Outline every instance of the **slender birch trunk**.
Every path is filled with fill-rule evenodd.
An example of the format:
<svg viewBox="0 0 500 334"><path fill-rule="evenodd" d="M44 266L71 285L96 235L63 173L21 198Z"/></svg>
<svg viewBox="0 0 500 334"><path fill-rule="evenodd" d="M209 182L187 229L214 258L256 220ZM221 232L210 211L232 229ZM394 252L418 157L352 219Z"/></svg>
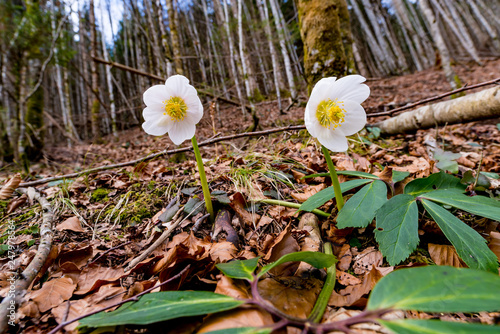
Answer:
<svg viewBox="0 0 500 334"><path fill-rule="evenodd" d="M246 116L245 103L242 94L236 64L236 58L233 41L229 25L229 14L226 1L223 1L224 23L228 44L229 45L230 59L231 72L232 72L237 92L238 98L241 104L242 113Z"/></svg>
<svg viewBox="0 0 500 334"><path fill-rule="evenodd" d="M100 139L101 135L100 130L100 119L99 115L100 109L100 105L99 101L96 97L97 94L99 94L99 79L97 71L97 66L95 62L92 58L90 62L91 70L92 90L94 94L92 95L91 112L91 118L92 134L95 139ZM94 0L90 0L89 3L90 37L91 57L93 58L97 56L97 47L95 19L94 4Z"/></svg>
<svg viewBox="0 0 500 334"><path fill-rule="evenodd" d="M157 17L158 15L158 22L160 30L161 38L163 49L163 53L165 57L165 65L167 77L170 77L173 73L173 63L172 54L168 42L168 37L165 26L163 16L163 10L162 5L160 0L156 0L156 4L158 12Z"/></svg>
<svg viewBox="0 0 500 334"><path fill-rule="evenodd" d="M284 62L285 70L292 100L296 100L297 96L297 92L292 71L292 67L289 56L287 48L286 41L284 33L284 28L280 19L279 13L280 9L276 0L269 0L275 24L277 30L280 47Z"/></svg>
<svg viewBox="0 0 500 334"><path fill-rule="evenodd" d="M467 3L475 17L481 24L484 28L492 40L493 45L496 50L500 50L500 41L499 36L496 29L491 25L481 11L475 0L466 0Z"/></svg>
<svg viewBox="0 0 500 334"><path fill-rule="evenodd" d="M181 54L179 36L178 30L177 28L178 26L176 18L176 11L174 7L173 0L166 0L167 11L168 15L170 31L171 40L172 44L172 50L174 61L175 66L175 70L177 74L184 74L182 61Z"/></svg>
<svg viewBox="0 0 500 334"><path fill-rule="evenodd" d="M435 43L437 48L440 55L443 68L445 75L452 89L452 90L457 89L460 85L460 80L454 71L451 65L451 61L448 49L444 41L443 37L439 28L438 22L435 17L433 12L427 0L419 0L419 5L422 11L430 26L431 32Z"/></svg>
<svg viewBox="0 0 500 334"><path fill-rule="evenodd" d="M272 65L274 81L275 88L280 114L282 114L283 110L281 102L280 83L280 79L279 77L281 72L279 66L277 54L272 37L272 32L270 24L268 10L266 0L258 0L258 7L262 22L265 24L265 31L266 35L271 56Z"/></svg>

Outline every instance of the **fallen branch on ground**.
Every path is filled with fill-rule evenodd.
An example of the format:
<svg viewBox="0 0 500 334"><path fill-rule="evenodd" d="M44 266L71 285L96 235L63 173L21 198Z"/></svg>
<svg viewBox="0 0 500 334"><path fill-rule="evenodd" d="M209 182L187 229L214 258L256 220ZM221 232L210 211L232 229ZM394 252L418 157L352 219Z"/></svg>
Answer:
<svg viewBox="0 0 500 334"><path fill-rule="evenodd" d="M396 113L400 111L407 110L419 105L438 100L451 95L457 94L461 92L489 85L496 84L500 84L500 78L496 78L496 79L489 81L470 86L465 85L464 87L439 95L425 99L397 108L388 111L376 113L372 113L367 116L371 117L382 116L388 115L391 116Z"/></svg>
<svg viewBox="0 0 500 334"><path fill-rule="evenodd" d="M9 292L0 305L0 333L6 332L9 320L9 306L14 305L17 309L21 306L22 299L30 285L39 272L46 260L51 250L53 234L52 227L54 219L54 215L50 203L33 188L29 188L27 189L22 188L16 190L23 194L27 194L30 199L38 201L42 207L43 210L42 221L40 228L40 243L36 255L20 276L15 278L13 293Z"/></svg>
<svg viewBox="0 0 500 334"><path fill-rule="evenodd" d="M472 94L451 100L438 103L422 107L412 111L406 112L373 125L380 128L382 134L394 134L428 128L446 124L462 123L477 120L492 118L500 116L500 86L488 89Z"/></svg>

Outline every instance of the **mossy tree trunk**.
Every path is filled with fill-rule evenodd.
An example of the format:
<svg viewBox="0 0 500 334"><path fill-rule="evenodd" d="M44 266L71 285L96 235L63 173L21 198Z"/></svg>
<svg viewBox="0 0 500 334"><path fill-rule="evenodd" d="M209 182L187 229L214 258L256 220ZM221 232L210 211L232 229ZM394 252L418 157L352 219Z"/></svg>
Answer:
<svg viewBox="0 0 500 334"><path fill-rule="evenodd" d="M324 77L335 76L342 76L350 72L353 68L352 53L352 40L349 25L349 17L347 7L345 0L297 0L298 7L300 30L301 35L304 46L304 62L305 74L308 86L310 92L315 83Z"/></svg>

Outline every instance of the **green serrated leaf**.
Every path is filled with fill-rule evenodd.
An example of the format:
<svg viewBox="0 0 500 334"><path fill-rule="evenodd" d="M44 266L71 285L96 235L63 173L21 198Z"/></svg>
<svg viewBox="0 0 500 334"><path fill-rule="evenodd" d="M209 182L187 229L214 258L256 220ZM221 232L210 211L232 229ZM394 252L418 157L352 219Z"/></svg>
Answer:
<svg viewBox="0 0 500 334"><path fill-rule="evenodd" d="M231 328L207 332L204 334L269 334L274 330L271 328L266 328L244 327L240 327L238 328Z"/></svg>
<svg viewBox="0 0 500 334"><path fill-rule="evenodd" d="M418 208L416 202L415 197L405 194L401 194L392 198L383 205L376 213L376 224L375 237L382 253L386 258L390 265L396 265L406 259L417 246L419 241L418 230Z"/></svg>
<svg viewBox="0 0 500 334"><path fill-rule="evenodd" d="M211 197L215 198L219 203L224 204L230 204L231 202L226 192L224 191L218 190L216 190L211 193Z"/></svg>
<svg viewBox="0 0 500 334"><path fill-rule="evenodd" d="M461 157L461 153L454 153L447 151L445 151L439 148L435 148L434 153L434 159L438 161L437 162L436 167L444 171L448 171L452 173L457 173L458 171L458 164L455 160Z"/></svg>
<svg viewBox="0 0 500 334"><path fill-rule="evenodd" d="M410 175L410 173L405 171L401 171L393 170L392 173L392 182L395 183L399 182L403 180Z"/></svg>
<svg viewBox="0 0 500 334"><path fill-rule="evenodd" d="M457 268L446 266L427 266L421 267L397 270L382 278L376 285L372 291L367 306L367 310L387 309L412 310L426 312L475 312L486 311L491 312L500 310L500 276L488 272L464 268Z"/></svg>
<svg viewBox="0 0 500 334"><path fill-rule="evenodd" d="M232 309L242 305L245 301L240 301L228 296L205 291L165 291L143 295L137 302L130 302L123 305L118 309L109 313L102 312L80 320L80 327L94 327L113 326L129 324L143 325L182 317L202 315L209 313L219 312Z"/></svg>
<svg viewBox="0 0 500 334"><path fill-rule="evenodd" d="M259 278L260 277L273 268L283 263L293 261L300 261L305 262L317 268L326 268L331 266L338 261L335 256L323 253L317 252L306 251L304 252L298 252L286 254L276 261L265 266L261 270L258 274Z"/></svg>
<svg viewBox="0 0 500 334"><path fill-rule="evenodd" d="M258 266L258 262L260 257L250 259L246 260L237 260L225 263L220 263L215 266L225 275L231 278L241 279L245 279L251 281L253 280L253 274Z"/></svg>
<svg viewBox="0 0 500 334"><path fill-rule="evenodd" d="M183 211L187 214L191 214L191 216L193 216L202 211L204 207L204 201L203 201L197 197L193 197L188 200L188 201L184 206Z"/></svg>
<svg viewBox="0 0 500 334"><path fill-rule="evenodd" d="M494 273L498 273L498 261L496 255L490 250L486 244L486 240L482 237L473 229L464 223L452 214L440 206L428 200L423 199L422 203L424 207L438 225L445 235L455 248L460 258L467 264L469 268L489 271Z"/></svg>
<svg viewBox="0 0 500 334"><path fill-rule="evenodd" d="M402 334L471 334L492 333L490 334L500 333L500 326L485 325L481 324L469 323L453 322L434 320L406 319L402 319L398 320L389 321L385 320L378 320L379 323L390 330L395 333Z"/></svg>
<svg viewBox="0 0 500 334"><path fill-rule="evenodd" d="M439 172L431 175L426 178L416 179L410 182L406 185L404 189L404 193L415 196L432 191L438 189L448 190L462 193L466 190L466 186L460 183L460 179L450 175L443 172Z"/></svg>
<svg viewBox="0 0 500 334"><path fill-rule="evenodd" d="M373 221L376 212L387 200L387 188L384 182L376 179L374 182L365 186L361 189L347 201L337 217L337 228L356 227L366 227Z"/></svg>
<svg viewBox="0 0 500 334"><path fill-rule="evenodd" d="M333 187L329 187L324 189L310 197L300 206L299 211L307 211L309 212L321 206L331 199L335 197L334 191ZM340 184L341 189L342 193L355 188L368 183L373 181L369 179L355 179L357 180L352 180L344 182Z"/></svg>
<svg viewBox="0 0 500 334"><path fill-rule="evenodd" d="M476 196L470 197L453 191L445 190L438 190L426 193L419 197L434 201L443 204L448 205L473 214L492 219L493 220L500 221L500 202L494 199L483 196Z"/></svg>

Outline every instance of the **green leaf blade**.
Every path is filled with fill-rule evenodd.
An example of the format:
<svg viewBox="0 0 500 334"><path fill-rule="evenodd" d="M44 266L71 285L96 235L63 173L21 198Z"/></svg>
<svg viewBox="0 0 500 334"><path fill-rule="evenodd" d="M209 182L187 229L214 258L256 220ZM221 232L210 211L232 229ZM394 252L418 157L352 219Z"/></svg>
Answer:
<svg viewBox="0 0 500 334"><path fill-rule="evenodd" d="M442 172L441 172L430 175L429 177L416 179L410 182L405 186L404 191L405 194L416 196L438 189L447 190L463 193L467 186L460 183L460 179Z"/></svg>
<svg viewBox="0 0 500 334"><path fill-rule="evenodd" d="M379 245L381 251L391 265L396 265L406 259L417 246L419 241L418 230L418 209L415 198L409 195L401 194L392 198L383 205L376 213L376 225L375 238Z"/></svg>
<svg viewBox="0 0 500 334"><path fill-rule="evenodd" d="M486 311L490 312L500 310L500 276L484 271L462 268L457 268L446 266L428 266L397 270L382 278L372 291L367 307L368 310L388 309L411 310L427 312L475 312Z"/></svg>
<svg viewBox="0 0 500 334"><path fill-rule="evenodd" d="M442 207L428 200L423 199L422 204L455 248L460 258L471 268L489 271L494 273L498 273L498 261L496 255L486 246L486 240L482 237L473 229Z"/></svg>
<svg viewBox="0 0 500 334"><path fill-rule="evenodd" d="M469 334L473 333L477 334L486 333L484 334L492 333L490 334L500 333L500 326L496 326L470 323L451 322L434 320L406 319L402 320L394 320L390 321L382 320L378 320L380 324L389 329L395 333L402 334Z"/></svg>
<svg viewBox="0 0 500 334"><path fill-rule="evenodd" d="M231 278L240 279L245 279L251 281L253 280L253 275L258 265L259 257L246 260L237 260L225 263L220 263L215 266L225 275Z"/></svg>
<svg viewBox="0 0 500 334"><path fill-rule="evenodd" d="M427 199L443 204L449 205L464 211L494 220L500 221L500 202L484 196L476 196L470 197L456 192L445 190L437 190L420 195L421 197Z"/></svg>
<svg viewBox="0 0 500 334"><path fill-rule="evenodd" d="M334 191L333 187L329 187L324 189L310 197L300 206L299 211L305 211L310 212L315 209L316 209L335 197ZM340 184L342 193L354 188L358 187L367 183L372 182L372 180L368 179L359 179L355 180L352 180L344 182Z"/></svg>
<svg viewBox="0 0 500 334"><path fill-rule="evenodd" d="M166 291L143 295L137 302L130 302L123 305L118 309L109 313L102 312L80 320L80 327L92 327L115 326L129 324L144 325L177 318L182 317L202 315L209 313L219 312L232 309L242 305L245 301L240 301L228 296L205 291Z"/></svg>
<svg viewBox="0 0 500 334"><path fill-rule="evenodd" d="M266 273L273 268L283 263L293 261L300 261L305 262L319 269L323 268L327 268L338 262L335 256L323 253L317 252L306 251L304 252L296 252L287 254L283 256L275 262L268 264L262 268L258 275L260 277Z"/></svg>
<svg viewBox="0 0 500 334"><path fill-rule="evenodd" d="M370 184L366 185L348 200L340 211L337 217L337 228L356 227L367 227L373 220L377 210L387 202L387 188L384 182L379 180L376 180Z"/></svg>

